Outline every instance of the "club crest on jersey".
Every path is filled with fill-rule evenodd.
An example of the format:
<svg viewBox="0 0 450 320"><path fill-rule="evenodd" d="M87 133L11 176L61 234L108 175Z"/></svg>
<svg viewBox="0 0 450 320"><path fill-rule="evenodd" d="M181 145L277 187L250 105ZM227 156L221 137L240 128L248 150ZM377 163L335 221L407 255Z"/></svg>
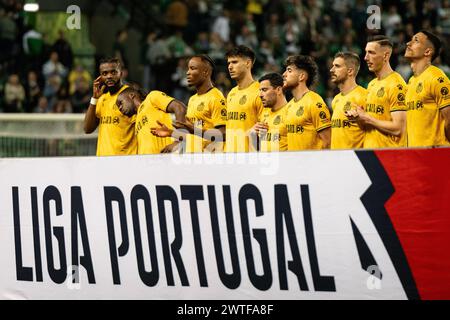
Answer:
<svg viewBox="0 0 450 320"><path fill-rule="evenodd" d="M441 87L441 93L443 96L447 96L449 93L449 91L447 87L443 87L442 89Z"/></svg>
<svg viewBox="0 0 450 320"><path fill-rule="evenodd" d="M296 113L296 115L300 117L301 116L304 114L304 107L302 106L300 106Z"/></svg>
<svg viewBox="0 0 450 320"><path fill-rule="evenodd" d="M423 91L423 84L421 83L420 82L416 88L416 93L419 93Z"/></svg>
<svg viewBox="0 0 450 320"><path fill-rule="evenodd" d="M247 96L245 95L239 100L239 104L242 105L244 105L247 101Z"/></svg>
<svg viewBox="0 0 450 320"><path fill-rule="evenodd" d="M281 116L279 115L274 119L273 124L275 125L279 125L281 121Z"/></svg>
<svg viewBox="0 0 450 320"><path fill-rule="evenodd" d="M379 97L383 97L385 93L384 87L383 87L379 89L377 93L378 98Z"/></svg>
<svg viewBox="0 0 450 320"><path fill-rule="evenodd" d="M113 124L119 124L119 116L118 118L117 116L113 118Z"/></svg>
<svg viewBox="0 0 450 320"><path fill-rule="evenodd" d="M347 101L344 107L344 111L350 111L351 107L351 102L349 101Z"/></svg>
<svg viewBox="0 0 450 320"><path fill-rule="evenodd" d="M203 111L205 106L204 102L201 102L197 107L197 111Z"/></svg>

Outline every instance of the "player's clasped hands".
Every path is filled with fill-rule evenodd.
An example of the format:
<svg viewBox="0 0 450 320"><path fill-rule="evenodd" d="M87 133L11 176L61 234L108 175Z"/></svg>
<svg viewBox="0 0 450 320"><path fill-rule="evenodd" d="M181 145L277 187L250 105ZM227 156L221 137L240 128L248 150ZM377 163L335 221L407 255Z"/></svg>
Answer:
<svg viewBox="0 0 450 320"><path fill-rule="evenodd" d="M257 122L253 127L253 129L252 129L256 134L260 135L264 134L268 131L269 127L267 123L259 122Z"/></svg>

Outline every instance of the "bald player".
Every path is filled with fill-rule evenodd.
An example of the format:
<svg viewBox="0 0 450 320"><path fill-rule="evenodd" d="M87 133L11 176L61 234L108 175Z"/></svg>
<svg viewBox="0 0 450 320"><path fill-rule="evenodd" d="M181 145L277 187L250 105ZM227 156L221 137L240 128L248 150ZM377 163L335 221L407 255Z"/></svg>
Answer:
<svg viewBox="0 0 450 320"><path fill-rule="evenodd" d="M365 106L367 94L367 90L356 83L356 77L360 68L360 59L357 54L350 52L338 52L335 56L330 70L331 80L339 89L340 93L333 98L332 105L333 114L331 120L331 149L355 149L363 147L365 133L355 121L350 121L344 113L350 110L356 105Z"/></svg>
<svg viewBox="0 0 450 320"><path fill-rule="evenodd" d="M390 59L392 54L393 44L386 36L379 35L369 39L365 49L365 58L369 71L373 72L376 77L369 84L367 89L368 93L365 106L357 106L355 110L346 111L346 115L352 120L356 120L361 127L365 130L364 148L377 148L400 147L406 146L406 107L405 102L406 86L405 82L399 73L394 72L390 64Z"/></svg>
<svg viewBox="0 0 450 320"><path fill-rule="evenodd" d="M413 74L408 83L408 88L406 96L407 112L407 128L408 146L414 147L427 146L446 146L450 145L450 82L448 78L442 70L432 65L432 62L439 56L441 47L441 41L437 36L425 30L422 30L413 36L411 40L407 44L405 56L410 61Z"/></svg>
<svg viewBox="0 0 450 320"><path fill-rule="evenodd" d="M135 115L128 116L123 114L116 105L116 101L119 94L129 86L122 83L121 77L122 73L122 68L118 59L114 58L101 60L99 67L100 75L93 83L93 96L85 116L84 123L84 131L89 134L95 131L98 126L97 156L122 155L137 154L137 142L134 130L135 126Z"/></svg>

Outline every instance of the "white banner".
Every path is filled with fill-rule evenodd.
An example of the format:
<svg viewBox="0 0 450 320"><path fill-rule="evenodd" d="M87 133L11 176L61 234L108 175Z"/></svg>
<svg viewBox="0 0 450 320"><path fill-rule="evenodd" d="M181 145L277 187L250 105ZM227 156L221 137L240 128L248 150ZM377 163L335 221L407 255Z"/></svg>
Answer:
<svg viewBox="0 0 450 320"><path fill-rule="evenodd" d="M403 299L407 297L386 248L360 198L371 185L371 181L354 151L328 151L273 154L133 156L129 157L26 159L0 159L0 168L0 297L4 299L321 299ZM358 242L360 238L377 264L364 268Z"/></svg>

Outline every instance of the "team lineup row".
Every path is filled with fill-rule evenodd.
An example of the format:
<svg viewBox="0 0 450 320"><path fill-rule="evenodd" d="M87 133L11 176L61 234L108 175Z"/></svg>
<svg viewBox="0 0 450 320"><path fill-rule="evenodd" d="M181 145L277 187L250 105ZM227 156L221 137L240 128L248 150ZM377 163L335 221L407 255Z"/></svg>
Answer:
<svg viewBox="0 0 450 320"><path fill-rule="evenodd" d="M286 58L284 74L270 73L255 81L251 73L256 56L249 47L238 46L226 53L229 75L237 84L226 97L215 87L212 80L215 67L214 61L206 55L195 55L188 60L187 83L196 89L196 94L190 98L187 107L181 102L159 91L151 91L147 96L138 88L123 84L121 80L121 66L117 59L105 59L100 64L100 75L94 82L92 99L85 116L84 127L86 133L91 133L98 127L97 155L119 155L179 152L232 152L343 149L436 146L450 146L450 81L443 71L431 64L439 54L442 45L439 38L424 29L414 35L407 45L405 56L410 61L413 74L407 85L401 75L393 71L389 63L393 47L389 38L380 35L368 39L364 59L369 69L375 76L366 89L357 84L356 79L360 66L360 59L356 53L340 52L335 57L330 71L331 79L341 91L333 100L330 112L323 99L310 89L315 83L318 73L317 65L310 56L296 55ZM288 103L285 95L289 90L293 97Z"/></svg>

